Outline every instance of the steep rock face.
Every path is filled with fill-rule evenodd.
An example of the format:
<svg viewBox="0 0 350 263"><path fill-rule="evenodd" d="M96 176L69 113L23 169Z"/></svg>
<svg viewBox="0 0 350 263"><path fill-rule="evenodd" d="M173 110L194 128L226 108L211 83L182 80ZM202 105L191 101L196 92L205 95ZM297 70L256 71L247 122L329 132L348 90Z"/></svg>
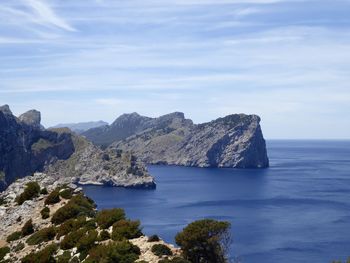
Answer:
<svg viewBox="0 0 350 263"><path fill-rule="evenodd" d="M236 114L227 116L204 124L194 125L191 120L186 120L183 114L176 113L163 116L157 119L152 119L152 125L147 129L123 140L115 142L111 146L112 149L120 149L130 151L145 162L149 164L161 164L191 166L202 167L223 167L246 168L263 168L269 166L269 161L267 155L266 146L260 126L260 118L255 115ZM163 125L154 125L161 123Z"/></svg>
<svg viewBox="0 0 350 263"><path fill-rule="evenodd" d="M13 115L7 105L0 108L0 191L7 187L7 185L19 178L29 175L35 172L44 172L55 179L66 178L77 183L133 187L140 187L155 188L154 178L150 176L143 164L139 162L136 158L126 152L104 151L88 142L80 136L73 133L68 129L58 129L44 130L40 124L40 112L32 110L22 115L18 118Z"/></svg>
<svg viewBox="0 0 350 263"><path fill-rule="evenodd" d="M6 187L6 185L12 182L17 178L23 177L32 173L43 169L45 165L49 164L52 160L68 158L74 151L74 147L69 134L58 134L53 132L40 129L40 113L33 111L34 116L25 115L20 118L13 116L7 105L0 108L0 176L0 190Z"/></svg>

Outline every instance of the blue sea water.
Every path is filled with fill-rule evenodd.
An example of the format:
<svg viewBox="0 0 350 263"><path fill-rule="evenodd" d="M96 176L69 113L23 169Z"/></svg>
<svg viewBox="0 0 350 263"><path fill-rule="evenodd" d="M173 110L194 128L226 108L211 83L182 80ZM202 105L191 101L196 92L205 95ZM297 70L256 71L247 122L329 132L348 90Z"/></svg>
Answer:
<svg viewBox="0 0 350 263"><path fill-rule="evenodd" d="M232 259L248 263L267 262L271 263L330 262L335 259L345 260L350 254L350 141L274 141L268 141L268 152L270 160L270 168L258 170L250 169L226 169L192 168L169 166L150 166L149 171L157 180L157 190L143 190L89 186L84 187L85 193L96 201L99 209L117 207L123 207L131 219L141 219L144 231L147 235L156 233L169 242L174 243L174 236L185 226L196 219L209 218L231 221L233 241L230 253Z"/></svg>

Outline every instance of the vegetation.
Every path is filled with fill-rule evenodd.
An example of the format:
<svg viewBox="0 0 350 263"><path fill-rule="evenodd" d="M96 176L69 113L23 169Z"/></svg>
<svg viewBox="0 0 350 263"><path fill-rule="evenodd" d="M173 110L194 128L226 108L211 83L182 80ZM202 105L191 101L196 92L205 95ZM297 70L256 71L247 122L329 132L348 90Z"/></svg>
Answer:
<svg viewBox="0 0 350 263"><path fill-rule="evenodd" d="M22 259L22 263L47 263L56 262L56 260L54 258L54 254L56 253L57 249L58 248L56 244L51 244L46 247L38 252L34 253L32 253L28 255Z"/></svg>
<svg viewBox="0 0 350 263"><path fill-rule="evenodd" d="M62 189L59 193L60 196L65 199L71 199L73 195L74 190L70 188L64 188L66 189Z"/></svg>
<svg viewBox="0 0 350 263"><path fill-rule="evenodd" d="M8 236L6 240L8 242L14 241L20 239L22 237L22 233L21 231L17 231L13 233Z"/></svg>
<svg viewBox="0 0 350 263"><path fill-rule="evenodd" d="M59 202L60 202L60 198L59 189L56 189L50 193L47 197L45 201L45 205L50 205L55 204Z"/></svg>
<svg viewBox="0 0 350 263"><path fill-rule="evenodd" d="M95 210L95 206L92 200L88 198L81 194L78 195L74 196L73 196L66 205L58 209L52 217L51 222L55 224L60 224L69 219L78 217L79 216L83 216L83 215L92 217L95 213L94 208Z"/></svg>
<svg viewBox="0 0 350 263"><path fill-rule="evenodd" d="M138 221L134 221L128 220L122 219L124 220L120 220L113 225L112 238L112 239L116 241L120 241L124 239L128 239L137 238L143 235L142 234L140 227L140 222Z"/></svg>
<svg viewBox="0 0 350 263"><path fill-rule="evenodd" d="M165 245L161 244L156 244L152 246L152 249L151 249L154 254L159 257L166 255L167 256L171 256L173 254L169 247Z"/></svg>
<svg viewBox="0 0 350 263"><path fill-rule="evenodd" d="M23 193L19 195L16 199L17 204L19 205L23 204L26 200L30 200L34 198L39 196L40 192L40 187L38 183L36 182L31 182L27 183Z"/></svg>
<svg viewBox="0 0 350 263"><path fill-rule="evenodd" d="M62 263L70 263L71 257L71 252L69 251L65 251L63 254L58 257L57 262Z"/></svg>
<svg viewBox="0 0 350 263"><path fill-rule="evenodd" d="M227 262L226 256L227 250L231 242L230 231L229 233L230 226L230 222L217 221L208 219L196 221L190 224L179 233L176 237L176 243L182 248L184 257L191 262L196 263L220 263Z"/></svg>
<svg viewBox="0 0 350 263"><path fill-rule="evenodd" d="M25 247L25 244L23 242L19 242L14 248L14 252L17 252L21 250Z"/></svg>
<svg viewBox="0 0 350 263"><path fill-rule="evenodd" d="M36 153L38 153L53 146L53 144L48 140L40 138L36 143L32 144L31 149Z"/></svg>
<svg viewBox="0 0 350 263"><path fill-rule="evenodd" d="M119 208L114 208L116 209L102 210L98 212L96 217L96 221L99 227L103 228L101 229L106 229L113 225L115 223L120 220L125 219L125 214L124 210Z"/></svg>
<svg viewBox="0 0 350 263"><path fill-rule="evenodd" d="M27 221L22 228L21 233L21 234L23 237L31 234L34 233L34 227L32 223L32 219L31 219Z"/></svg>
<svg viewBox="0 0 350 263"><path fill-rule="evenodd" d="M139 258L140 253L140 249L136 246L132 244L128 241L121 241L119 242L110 243L103 245L99 245L93 248L89 252L89 257L84 262L88 263L113 262L132 263Z"/></svg>
<svg viewBox="0 0 350 263"><path fill-rule="evenodd" d="M50 214L50 210L49 207L45 206L41 211L40 214L41 212L42 219L46 219L49 218Z"/></svg>
<svg viewBox="0 0 350 263"><path fill-rule="evenodd" d="M40 192L41 195L45 195L49 193L48 192L46 188L42 188Z"/></svg>
<svg viewBox="0 0 350 263"><path fill-rule="evenodd" d="M2 261L6 255L7 254L10 252L10 248L8 247L1 247L0 250L0 261Z"/></svg>
<svg viewBox="0 0 350 263"><path fill-rule="evenodd" d="M153 235L148 238L148 242L156 242L160 241L160 237L159 239L158 235Z"/></svg>
<svg viewBox="0 0 350 263"><path fill-rule="evenodd" d="M35 233L30 236L27 240L27 244L31 245L35 245L52 240L55 236L56 235L56 231L54 227L48 227L43 229L42 229Z"/></svg>
<svg viewBox="0 0 350 263"><path fill-rule="evenodd" d="M100 232L99 237L99 241L104 241L110 239L111 237L108 231L104 230Z"/></svg>
<svg viewBox="0 0 350 263"><path fill-rule="evenodd" d="M175 257L172 259L167 259L169 258L163 259L158 261L158 263L191 263L191 262L187 260L180 257Z"/></svg>
<svg viewBox="0 0 350 263"><path fill-rule="evenodd" d="M86 234L87 230L83 228L82 228L65 235L65 236L61 243L61 249L66 250L71 249L77 246L79 240Z"/></svg>
<svg viewBox="0 0 350 263"><path fill-rule="evenodd" d="M76 219L70 219L61 224L57 229L57 239L70 233L77 230L85 225L87 221L85 216L81 216Z"/></svg>

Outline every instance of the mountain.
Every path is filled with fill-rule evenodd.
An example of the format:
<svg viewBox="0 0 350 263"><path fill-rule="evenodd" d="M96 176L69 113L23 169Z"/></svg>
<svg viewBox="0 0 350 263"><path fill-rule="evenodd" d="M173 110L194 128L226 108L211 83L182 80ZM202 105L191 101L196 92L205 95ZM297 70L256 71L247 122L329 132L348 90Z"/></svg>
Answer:
<svg viewBox="0 0 350 263"><path fill-rule="evenodd" d="M141 116L136 113L121 115L112 125L89 130L83 134L86 138L99 145L108 146L112 149L120 149L126 151L130 151L147 164L161 164L206 167L260 168L264 168L269 166L269 162L267 154L266 145L260 125L260 119L257 115L234 114L207 123L199 124L195 124L190 120L185 118L184 114L180 112L175 112L156 118L152 118Z"/></svg>
<svg viewBox="0 0 350 263"><path fill-rule="evenodd" d="M97 121L95 122L87 122L75 123L59 124L52 127L50 128L68 128L77 133L80 134L90 129L108 125L108 123L103 121Z"/></svg>
<svg viewBox="0 0 350 263"><path fill-rule="evenodd" d="M132 187L155 187L154 180L148 173L144 165L136 158L128 152L108 150L103 151L98 147L89 142L84 138L64 128L46 130L40 125L41 117L40 112L33 110L26 112L17 118L12 113L8 105L0 106L0 191L4 189L11 183L17 179L38 172L43 172L57 180L64 178L70 182L74 182L84 184L93 184Z"/></svg>

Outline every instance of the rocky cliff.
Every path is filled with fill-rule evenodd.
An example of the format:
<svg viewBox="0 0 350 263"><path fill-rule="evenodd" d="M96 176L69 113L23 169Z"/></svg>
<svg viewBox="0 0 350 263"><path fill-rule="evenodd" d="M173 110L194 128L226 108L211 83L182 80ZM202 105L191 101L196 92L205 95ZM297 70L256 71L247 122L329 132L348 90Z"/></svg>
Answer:
<svg viewBox="0 0 350 263"><path fill-rule="evenodd" d="M102 129L96 129L88 131L85 135L87 138L98 144L102 141L108 143L115 142L109 147L112 149L121 149L125 151L130 151L145 162L149 164L161 164L206 167L262 168L269 166L265 142L260 125L260 118L255 115L236 114L227 116L207 123L199 124L195 124L190 120L185 118L183 113L176 112L156 118L150 118L141 116L135 113L122 115L111 126L107 126ZM93 133L97 137L91 136Z"/></svg>
<svg viewBox="0 0 350 263"><path fill-rule="evenodd" d="M133 187L155 187L154 180L148 173L145 167L133 155L123 152L110 150L104 151L88 142L83 138L67 129L57 129L45 130L40 123L41 118L40 112L33 110L27 112L16 118L7 105L0 107L0 190L3 190L9 184L18 178L26 176L38 171L44 172L51 176L56 178L67 177L78 183L85 184L100 184L116 186Z"/></svg>

